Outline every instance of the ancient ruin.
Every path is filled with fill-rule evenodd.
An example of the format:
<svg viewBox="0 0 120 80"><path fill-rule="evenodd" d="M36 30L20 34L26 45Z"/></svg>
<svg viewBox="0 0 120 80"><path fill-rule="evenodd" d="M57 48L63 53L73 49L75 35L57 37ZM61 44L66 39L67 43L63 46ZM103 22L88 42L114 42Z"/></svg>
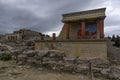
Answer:
<svg viewBox="0 0 120 80"><path fill-rule="evenodd" d="M103 59L107 59L107 41L104 37L104 20L106 16L105 13L106 8L102 8L98 9L90 10L78 12L73 13L63 14L63 18L62 21L64 24L64 25L59 36L60 37L55 37L55 33L53 33L53 40L40 40L36 41L35 45L35 49L38 50L60 50L65 52L67 56L73 57L88 58L95 58L97 57Z"/></svg>
<svg viewBox="0 0 120 80"><path fill-rule="evenodd" d="M72 79L79 80L120 80L119 53L117 48L113 47L111 41L105 38L104 35L104 20L106 16L105 15L105 8L102 8L98 9L90 10L78 12L73 13L63 14L63 18L62 21L64 25L59 36L57 38L55 33L53 33L53 37L43 37L39 32L35 32L30 30L23 29L16 31L13 32L13 34L4 35L0 35L1 42L0 43L0 80L29 80L37 79L46 80L74 80ZM33 42L29 41L30 39L34 40ZM34 46L34 42L35 40L35 45ZM6 38L5 40L3 39Z"/></svg>
<svg viewBox="0 0 120 80"><path fill-rule="evenodd" d="M21 29L17 31L15 31L11 34L9 34L5 35L5 40L11 41L22 40L32 40L32 41L36 40L40 40L42 36L43 35L38 32L26 29Z"/></svg>

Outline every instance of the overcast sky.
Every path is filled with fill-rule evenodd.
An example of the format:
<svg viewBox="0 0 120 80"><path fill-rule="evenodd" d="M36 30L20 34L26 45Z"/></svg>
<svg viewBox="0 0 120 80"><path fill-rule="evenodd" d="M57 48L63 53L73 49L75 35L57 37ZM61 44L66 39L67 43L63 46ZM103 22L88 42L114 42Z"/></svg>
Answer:
<svg viewBox="0 0 120 80"><path fill-rule="evenodd" d="M78 12L80 11L94 9L106 7L106 16L107 16L105 20L105 36L114 34L119 35L120 35L120 0L0 0L0 34L11 33L15 30L22 29L20 28L25 28L51 35L54 32L58 34L60 34L59 33L63 26L63 23L61 22L62 16L62 14L74 12Z"/></svg>

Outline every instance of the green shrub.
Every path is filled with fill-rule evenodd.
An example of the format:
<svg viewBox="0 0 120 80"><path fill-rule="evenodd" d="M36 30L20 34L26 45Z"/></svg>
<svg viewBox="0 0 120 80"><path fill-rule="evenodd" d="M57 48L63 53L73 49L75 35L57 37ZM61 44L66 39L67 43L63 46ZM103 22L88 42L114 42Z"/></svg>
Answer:
<svg viewBox="0 0 120 80"><path fill-rule="evenodd" d="M2 54L4 55L0 56L0 60L5 61L7 61L11 59L12 58L10 54Z"/></svg>

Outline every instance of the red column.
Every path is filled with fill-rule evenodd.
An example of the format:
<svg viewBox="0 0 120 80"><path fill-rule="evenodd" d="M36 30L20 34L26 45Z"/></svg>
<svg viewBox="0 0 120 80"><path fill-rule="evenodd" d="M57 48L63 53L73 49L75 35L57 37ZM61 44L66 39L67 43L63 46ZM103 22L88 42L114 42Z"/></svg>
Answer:
<svg viewBox="0 0 120 80"><path fill-rule="evenodd" d="M85 28L85 21L82 21L81 24L81 28L82 32L81 30L82 34L81 32L82 37L85 37L85 31L86 33Z"/></svg>
<svg viewBox="0 0 120 80"><path fill-rule="evenodd" d="M77 38L80 38L81 36L81 31L79 29L77 33Z"/></svg>
<svg viewBox="0 0 120 80"><path fill-rule="evenodd" d="M53 40L57 39L56 38L56 34L54 32L53 34Z"/></svg>
<svg viewBox="0 0 120 80"><path fill-rule="evenodd" d="M66 39L69 39L70 27L69 23L66 23Z"/></svg>
<svg viewBox="0 0 120 80"><path fill-rule="evenodd" d="M100 31L100 38L104 38L104 19L101 19L100 22L99 26L100 24L100 29L99 27Z"/></svg>

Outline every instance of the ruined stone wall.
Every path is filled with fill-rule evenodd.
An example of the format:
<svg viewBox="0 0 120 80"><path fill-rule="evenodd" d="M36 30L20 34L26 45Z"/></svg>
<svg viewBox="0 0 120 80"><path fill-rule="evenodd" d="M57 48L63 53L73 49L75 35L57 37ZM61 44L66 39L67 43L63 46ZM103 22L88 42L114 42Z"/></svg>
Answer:
<svg viewBox="0 0 120 80"><path fill-rule="evenodd" d="M17 31L12 32L15 34L15 33L23 35L32 36L40 36L39 32L34 31L26 29L21 29Z"/></svg>
<svg viewBox="0 0 120 80"><path fill-rule="evenodd" d="M20 40L21 39L21 35L16 33L17 34L6 34L5 37L6 40Z"/></svg>
<svg viewBox="0 0 120 80"><path fill-rule="evenodd" d="M39 41L35 43L35 49L38 50L60 50L65 52L68 56L75 57L79 56L81 58L95 58L97 57L103 59L107 59L107 41L103 40L97 40L99 41L95 40L86 40L82 41L40 41L39 43Z"/></svg>

